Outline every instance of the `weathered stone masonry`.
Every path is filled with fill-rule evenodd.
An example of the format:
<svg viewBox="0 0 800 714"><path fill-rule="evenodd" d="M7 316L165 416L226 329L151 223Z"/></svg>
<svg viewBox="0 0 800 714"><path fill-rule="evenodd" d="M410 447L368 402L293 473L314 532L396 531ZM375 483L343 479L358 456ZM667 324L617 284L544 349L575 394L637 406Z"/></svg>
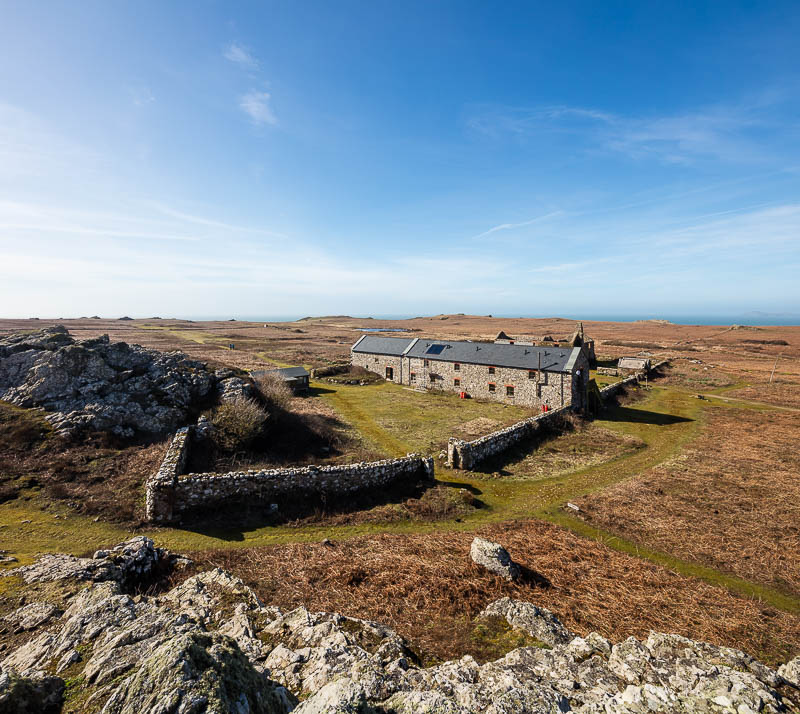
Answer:
<svg viewBox="0 0 800 714"><path fill-rule="evenodd" d="M423 389L466 393L471 397L538 409L545 406L554 409L570 404L577 408L585 407L589 376L589 362L584 351L577 348L530 347L522 349L518 346L494 344L394 338L361 338L351 349L351 363L376 373L395 383Z"/></svg>
<svg viewBox="0 0 800 714"><path fill-rule="evenodd" d="M400 384L407 383L407 379L403 379L403 358L399 356L382 355L363 353L354 353L352 356L352 365L359 366L378 374L388 379L387 374L387 367L392 369L392 377L390 381Z"/></svg>
<svg viewBox="0 0 800 714"><path fill-rule="evenodd" d="M187 426L178 430L175 434L159 469L149 480L146 485L146 520L153 522L169 522L172 518L175 502L175 487L178 477L184 471L193 429Z"/></svg>
<svg viewBox="0 0 800 714"><path fill-rule="evenodd" d="M470 470L482 460L502 452L519 442L530 437L541 428L558 423L570 410L569 405L555 410L537 415L500 430L488 434L471 441L467 441L452 437L448 440L447 459L447 465L457 469Z"/></svg>
<svg viewBox="0 0 800 714"><path fill-rule="evenodd" d="M289 500L345 496L362 490L386 487L398 481L432 480L434 472L433 459L414 454L401 458L333 466L320 466L218 473L181 474L190 443L190 426L176 434L160 469L147 484L147 521L167 523L177 520L187 511L219 505L241 502L264 504L279 503Z"/></svg>

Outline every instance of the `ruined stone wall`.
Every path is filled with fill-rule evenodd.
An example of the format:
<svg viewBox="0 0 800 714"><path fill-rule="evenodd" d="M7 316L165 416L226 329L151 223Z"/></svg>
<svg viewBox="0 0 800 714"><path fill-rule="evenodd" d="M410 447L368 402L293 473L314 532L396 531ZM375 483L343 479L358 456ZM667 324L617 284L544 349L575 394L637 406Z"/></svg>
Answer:
<svg viewBox="0 0 800 714"><path fill-rule="evenodd" d="M220 473L182 474L189 448L189 427L177 433L161 467L147 484L147 521L167 523L177 520L184 513L191 510L244 502L267 505L288 501L346 496L364 490L385 488L398 481L412 482L434 479L434 459L413 454L403 458L332 466L319 466Z"/></svg>
<svg viewBox="0 0 800 714"><path fill-rule="evenodd" d="M390 356L356 352L351 352L351 361L352 365L362 367L385 378L387 366L393 368L393 376L392 381L398 384L407 382L402 367L402 358L399 356Z"/></svg>
<svg viewBox="0 0 800 714"><path fill-rule="evenodd" d="M422 388L456 392L464 391L471 397L539 409L544 403L555 409L570 403L572 398L572 375L558 372L540 372L504 367L494 367L494 374L489 374L489 366L464 363L458 363L433 360L427 360L417 357L407 357L403 383ZM507 385L514 388L513 396L507 394ZM584 371L588 378L588 362ZM490 384L494 384L494 391L490 391Z"/></svg>
<svg viewBox="0 0 800 714"><path fill-rule="evenodd" d="M500 430L488 434L471 441L467 441L451 437L448 442L447 457L447 464L453 468L470 470L486 458L499 454L521 441L532 436L543 427L555 427L570 410L569 405L537 415Z"/></svg>
<svg viewBox="0 0 800 714"><path fill-rule="evenodd" d="M176 432L169 446L158 472L150 478L146 485L146 504L145 508L146 520L153 522L169 522L173 516L175 489L178 477L184 471L192 434L193 427L183 427Z"/></svg>

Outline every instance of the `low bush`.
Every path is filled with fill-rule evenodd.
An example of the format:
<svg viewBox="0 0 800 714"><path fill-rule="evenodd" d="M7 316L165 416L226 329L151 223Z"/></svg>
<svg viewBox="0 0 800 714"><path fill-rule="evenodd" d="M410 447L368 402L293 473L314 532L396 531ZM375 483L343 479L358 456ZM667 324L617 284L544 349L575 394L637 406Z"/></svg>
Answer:
<svg viewBox="0 0 800 714"><path fill-rule="evenodd" d="M220 449L227 452L233 452L246 449L252 444L263 434L269 418L268 412L253 399L242 397L237 397L233 401L220 405L214 413L211 420L214 426L215 442Z"/></svg>
<svg viewBox="0 0 800 714"><path fill-rule="evenodd" d="M257 377L254 381L257 390L270 412L281 411L286 411L293 396L292 390L283 378L278 374L269 372Z"/></svg>

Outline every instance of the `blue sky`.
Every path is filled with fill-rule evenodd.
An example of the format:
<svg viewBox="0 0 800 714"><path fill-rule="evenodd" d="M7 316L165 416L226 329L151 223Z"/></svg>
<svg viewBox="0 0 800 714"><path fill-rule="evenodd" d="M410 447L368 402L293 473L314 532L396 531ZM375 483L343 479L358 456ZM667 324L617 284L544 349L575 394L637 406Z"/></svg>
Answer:
<svg viewBox="0 0 800 714"><path fill-rule="evenodd" d="M209 316L339 314L373 315L454 313L644 317L762 313L800 314L800 5L794 2L479 3L475 2L1 2L0 13L0 315L4 316Z"/></svg>

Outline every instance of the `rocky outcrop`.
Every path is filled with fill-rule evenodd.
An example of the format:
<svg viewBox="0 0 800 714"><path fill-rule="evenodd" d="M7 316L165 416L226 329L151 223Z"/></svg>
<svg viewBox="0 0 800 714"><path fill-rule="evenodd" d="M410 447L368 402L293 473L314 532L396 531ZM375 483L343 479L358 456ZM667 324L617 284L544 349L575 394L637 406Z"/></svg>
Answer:
<svg viewBox="0 0 800 714"><path fill-rule="evenodd" d="M480 613L479 618L488 618L497 617L505 619L512 628L525 632L537 640L551 646L561 645L570 642L575 636L565 628L553 613L544 608L540 608L531 603L511 599L506 597L492 603Z"/></svg>
<svg viewBox="0 0 800 714"><path fill-rule="evenodd" d="M162 434L185 422L193 409L216 394L216 379L203 363L192 361L180 352L165 353L121 342L111 343L107 336L76 342L63 326L55 326L30 334L15 334L0 340L0 398L23 407L40 407L49 412L46 417L55 430L65 436L85 431L108 431L123 437L130 437L136 434Z"/></svg>
<svg viewBox="0 0 800 714"><path fill-rule="evenodd" d="M567 631L553 614L534 605L505 598L489 605L481 616L501 617L551 646L518 648L496 661L480 664L469 656L423 669L414 654L398 633L378 623L300 608L287 612L266 605L238 579L218 569L195 575L161 596L126 596L117 580L88 584L65 604L62 617L45 619L34 628L28 642L12 650L0 664L0 711L27 711L2 706L18 691L20 697L59 696L66 678L83 711L116 714L207 712L386 714L520 714L577 712L588 714L663 712L726 712L740 714L797 711L800 692L787 681L794 670L791 662L777 673L740 651L653 632L643 641L631 638L615 645L594 632L582 638Z"/></svg>
<svg viewBox="0 0 800 714"><path fill-rule="evenodd" d="M789 662L781 666L778 671L779 675L799 689L800 689L800 655Z"/></svg>
<svg viewBox="0 0 800 714"><path fill-rule="evenodd" d="M472 542L470 550L471 559L477 564L498 575L510 581L514 581L518 579L521 573L519 565L513 561L505 548L498 544L480 537L475 537Z"/></svg>
<svg viewBox="0 0 800 714"><path fill-rule="evenodd" d="M131 587L146 580L153 575L160 561L164 561L169 555L167 551L156 547L151 539L143 536L138 536L106 550L97 550L92 558L82 558L61 554L46 554L31 565L0 572L0 576L20 576L26 583L45 582L69 579L95 582L114 581L125 587Z"/></svg>
<svg viewBox="0 0 800 714"><path fill-rule="evenodd" d="M20 677L13 672L0 669L0 711L4 714L55 714L61 710L63 700L64 684L63 680L57 677L44 676L28 678Z"/></svg>

